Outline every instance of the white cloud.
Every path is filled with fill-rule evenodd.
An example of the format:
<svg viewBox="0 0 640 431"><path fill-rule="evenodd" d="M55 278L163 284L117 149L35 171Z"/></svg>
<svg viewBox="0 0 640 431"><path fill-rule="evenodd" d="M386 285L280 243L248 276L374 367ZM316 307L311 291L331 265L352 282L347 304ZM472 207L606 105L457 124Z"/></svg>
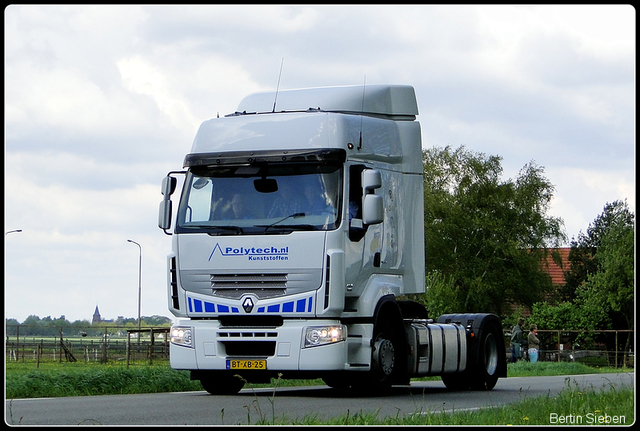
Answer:
<svg viewBox="0 0 640 431"><path fill-rule="evenodd" d="M585 232L589 225L603 212L604 206L617 200L627 201L631 212L635 212L635 176L633 170L628 172L624 170L599 170L595 167L583 168L556 167L551 169L547 169L547 174L556 188L555 198L552 203L551 213L555 216L563 218L569 239L576 236L580 231Z"/></svg>
<svg viewBox="0 0 640 431"><path fill-rule="evenodd" d="M28 65L18 68L11 68L8 78L13 84L8 90L7 98L11 101L12 109L20 113L17 117L27 122L70 128L85 132L91 130L103 131L114 123L123 121L135 123L141 119L135 109L128 109L123 99L112 100L94 83L86 79L78 69L56 68L52 70L44 71ZM7 119L10 123L14 118Z"/></svg>
<svg viewBox="0 0 640 431"><path fill-rule="evenodd" d="M612 6L598 5L582 5L578 7L564 6L558 6L552 9L554 17L558 22L564 24L566 29L578 37L581 42L581 49L590 52L603 59L607 60L619 57L627 57L635 47L635 8L630 5L616 5Z"/></svg>
<svg viewBox="0 0 640 431"><path fill-rule="evenodd" d="M137 309L137 248L125 240L130 238L143 245L143 314L166 314L166 258L171 240L156 227L160 180L169 170L179 169L201 121L234 111L242 98L252 92L276 88L282 57L285 63L280 88L358 84L398 83L415 85L425 146L465 145L471 150L502 156L507 178L531 160L546 168L546 176L558 187L552 211L564 219L569 237L585 229L611 200L626 199L635 208L635 10L630 6L466 6L360 5L298 6L248 5L142 6L11 6L5 12L5 229L24 229L5 238L6 315L23 320L29 314L90 318L97 302L104 317L133 316Z"/></svg>
<svg viewBox="0 0 640 431"><path fill-rule="evenodd" d="M161 70L151 64L139 56L122 59L117 62L118 67L122 76L123 82L126 89L135 93L151 96L159 109L174 125L181 128L190 129L196 128L200 122L191 113L186 103L178 98L177 95L170 86Z"/></svg>
<svg viewBox="0 0 640 431"><path fill-rule="evenodd" d="M90 231L107 231L115 229L126 230L128 226L141 228L143 223L154 223L154 219L149 212L160 202L159 186L137 182L132 182L117 188L103 188L99 184L87 187L86 184L71 182L59 183L46 181L47 178L13 175L5 179L5 202L7 206L5 213L18 222L38 227L42 229L60 230L66 233ZM113 167L113 175L120 175ZM52 160L60 160L60 156Z"/></svg>

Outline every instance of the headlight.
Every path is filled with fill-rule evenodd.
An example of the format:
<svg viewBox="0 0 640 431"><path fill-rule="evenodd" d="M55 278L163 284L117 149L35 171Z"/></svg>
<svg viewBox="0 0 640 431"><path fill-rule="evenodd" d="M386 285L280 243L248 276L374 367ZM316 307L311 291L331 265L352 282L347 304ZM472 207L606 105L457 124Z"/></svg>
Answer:
<svg viewBox="0 0 640 431"><path fill-rule="evenodd" d="M171 343L182 346L187 347L193 347L193 331L191 327L175 326L171 328Z"/></svg>
<svg viewBox="0 0 640 431"><path fill-rule="evenodd" d="M305 338L304 347L312 347L339 342L345 340L347 331L345 325L338 325L336 326L327 326L307 327L305 330Z"/></svg>

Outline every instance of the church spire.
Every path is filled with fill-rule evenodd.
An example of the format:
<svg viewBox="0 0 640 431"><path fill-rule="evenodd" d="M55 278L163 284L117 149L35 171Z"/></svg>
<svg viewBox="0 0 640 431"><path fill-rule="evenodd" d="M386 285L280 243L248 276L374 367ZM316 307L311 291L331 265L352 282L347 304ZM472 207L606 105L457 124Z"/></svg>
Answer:
<svg viewBox="0 0 640 431"><path fill-rule="evenodd" d="M97 304L92 319L92 324L101 322L101 318Z"/></svg>

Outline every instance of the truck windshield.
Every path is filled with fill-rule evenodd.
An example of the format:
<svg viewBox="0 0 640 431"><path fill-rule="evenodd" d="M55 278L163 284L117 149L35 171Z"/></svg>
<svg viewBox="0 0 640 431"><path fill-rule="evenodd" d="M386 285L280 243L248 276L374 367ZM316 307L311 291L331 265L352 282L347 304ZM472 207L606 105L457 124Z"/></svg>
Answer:
<svg viewBox="0 0 640 431"><path fill-rule="evenodd" d="M179 208L176 232L181 233L205 232L213 235L268 234L289 233L295 230L327 230L336 229L340 223L342 183L342 166L330 165L299 164L294 165L237 166L233 167L192 167L188 173Z"/></svg>

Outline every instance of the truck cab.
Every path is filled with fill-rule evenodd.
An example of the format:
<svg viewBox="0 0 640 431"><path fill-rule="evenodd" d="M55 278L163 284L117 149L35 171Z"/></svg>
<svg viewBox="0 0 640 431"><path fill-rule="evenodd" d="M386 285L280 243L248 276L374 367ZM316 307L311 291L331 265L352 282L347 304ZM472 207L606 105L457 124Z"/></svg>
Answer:
<svg viewBox="0 0 640 431"><path fill-rule="evenodd" d="M407 383L412 374L465 373L468 356L466 343L475 320L497 322L489 316L471 318L471 323L453 321L436 327L420 305L397 300L401 296L425 291L422 153L417 104L413 87L380 85L317 88L253 94L243 99L235 113L203 122L183 163L184 171L170 173L163 182L159 226L172 237L172 250L167 261L168 308L178 319L172 329L170 356L172 368L188 370L211 393L236 393L245 382L268 382L271 377L296 378L323 378L332 386L384 386ZM177 174L184 175L179 202L174 212L171 197L177 187ZM449 347L449 359L432 351L437 343ZM496 365L490 376L502 374L502 368ZM461 352L452 361L451 349ZM436 343L429 337L440 330Z"/></svg>

